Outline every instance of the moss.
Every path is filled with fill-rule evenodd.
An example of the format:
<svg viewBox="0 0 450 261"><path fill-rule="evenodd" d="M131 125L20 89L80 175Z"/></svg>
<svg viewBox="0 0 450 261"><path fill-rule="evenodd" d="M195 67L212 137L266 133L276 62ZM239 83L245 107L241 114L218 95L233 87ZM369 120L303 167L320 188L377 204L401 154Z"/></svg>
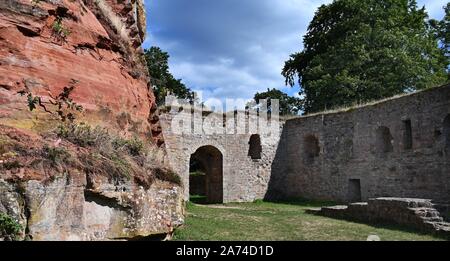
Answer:
<svg viewBox="0 0 450 261"><path fill-rule="evenodd" d="M4 238L8 241L14 241L19 240L19 236L23 229L21 225L18 222L8 215L4 213L0 213L0 237Z"/></svg>

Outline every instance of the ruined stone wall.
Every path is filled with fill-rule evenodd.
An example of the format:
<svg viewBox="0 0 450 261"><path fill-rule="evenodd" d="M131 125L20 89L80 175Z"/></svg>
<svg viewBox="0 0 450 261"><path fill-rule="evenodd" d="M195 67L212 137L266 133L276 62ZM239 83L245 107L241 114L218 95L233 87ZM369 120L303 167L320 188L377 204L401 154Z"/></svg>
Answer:
<svg viewBox="0 0 450 261"><path fill-rule="evenodd" d="M436 201L450 201L450 148L449 143L450 86L444 86L354 109L349 109L339 112L322 114L290 120L286 122L276 154L267 197L272 198L287 198L300 197L304 198L353 202L378 197L407 197L432 199Z"/></svg>
<svg viewBox="0 0 450 261"><path fill-rule="evenodd" d="M279 139L279 135L261 135L261 159L253 159L249 156L250 138L253 133L243 134L206 135L204 130L201 134L175 134L172 130L172 121L176 115L181 116L176 112L169 112L160 116L161 122L163 127L165 144L171 166L182 178L185 189L185 198L189 199L189 164L191 155L195 153L198 149L204 146L212 146L218 149L223 155L223 202L247 202L264 198L272 170L272 162L274 158ZM185 119L188 123L191 119L191 114L187 113L179 119ZM223 121L223 115L217 114L218 122ZM191 125L185 127L191 130ZM202 121L201 117L195 121ZM277 124L275 128L280 128ZM276 133L280 133L279 129ZM207 127L205 127L207 133Z"/></svg>

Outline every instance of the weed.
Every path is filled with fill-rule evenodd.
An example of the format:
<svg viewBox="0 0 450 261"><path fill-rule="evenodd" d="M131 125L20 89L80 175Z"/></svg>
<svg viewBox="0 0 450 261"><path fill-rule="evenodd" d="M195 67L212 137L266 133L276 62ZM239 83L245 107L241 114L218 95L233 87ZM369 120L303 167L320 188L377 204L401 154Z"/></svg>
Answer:
<svg viewBox="0 0 450 261"><path fill-rule="evenodd" d="M63 41L65 41L67 37L71 34L71 31L63 25L62 20L64 19L61 17L57 17L54 22L52 26L52 29L55 36L59 39Z"/></svg>
<svg viewBox="0 0 450 261"><path fill-rule="evenodd" d="M100 146L109 143L110 139L110 136L107 130L98 126L94 128L84 123L78 124L68 123L70 124L63 124L59 125L56 131L58 136L67 140L73 143L82 147Z"/></svg>
<svg viewBox="0 0 450 261"><path fill-rule="evenodd" d="M144 144L140 139L135 137L132 139L124 139L120 137L117 138L112 141L113 148L117 150L121 150L125 149L130 155L134 156L138 156L142 155L144 148Z"/></svg>
<svg viewBox="0 0 450 261"><path fill-rule="evenodd" d="M132 170L131 166L126 159L121 158L121 157L116 154L112 154L110 158L111 162L112 161L114 168L113 172L117 173L116 174L116 176L123 177L124 177L129 180L131 178L132 174Z"/></svg>
<svg viewBox="0 0 450 261"><path fill-rule="evenodd" d="M64 148L60 147L50 147L46 145L45 145L42 150L42 156L51 162L53 166L55 166L60 165L66 161L71 158L71 157L70 153L65 150Z"/></svg>
<svg viewBox="0 0 450 261"><path fill-rule="evenodd" d="M4 238L7 241L15 241L20 239L18 237L19 235L23 229L21 225L18 222L8 215L4 213L0 213L0 237Z"/></svg>
<svg viewBox="0 0 450 261"><path fill-rule="evenodd" d="M77 80L72 79L68 85L69 86L64 87L62 92L56 97L51 96L51 99L46 103L41 96L35 96L27 89L18 92L19 95L23 96L27 95L27 105L30 111L34 111L38 106L46 112L50 114L57 114L62 122L71 121L69 122L74 122L75 118L75 112L83 112L83 107L74 102L70 96L78 82ZM51 111L47 109L47 105L52 105L56 107L56 111Z"/></svg>
<svg viewBox="0 0 450 261"><path fill-rule="evenodd" d="M170 169L166 168L154 168L153 171L153 173L157 179L179 185L180 185L181 187L182 183L180 176Z"/></svg>

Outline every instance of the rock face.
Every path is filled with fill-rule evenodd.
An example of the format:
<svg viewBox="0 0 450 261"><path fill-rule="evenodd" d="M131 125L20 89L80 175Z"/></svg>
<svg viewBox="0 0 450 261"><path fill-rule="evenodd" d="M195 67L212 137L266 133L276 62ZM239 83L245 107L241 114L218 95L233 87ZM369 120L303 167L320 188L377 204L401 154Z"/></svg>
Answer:
<svg viewBox="0 0 450 261"><path fill-rule="evenodd" d="M138 132L143 136L152 137L162 144L162 140L156 119L152 118L152 113L156 108L154 96L148 85L148 74L143 61L141 45L145 36L145 15L141 1L129 0L125 1L109 0L43 0L39 1L21 0L7 0L0 3L0 123L21 125L31 116L24 112L24 98L18 97L17 92L25 89L44 98L56 97L73 78L78 83L71 96L87 110L85 121L113 126L125 133Z"/></svg>
<svg viewBox="0 0 450 261"><path fill-rule="evenodd" d="M57 116L38 110L30 112L27 106L27 98L17 95L19 91L25 90L47 102L59 95L69 82L77 82L71 98L84 108L84 113L77 116L77 120L102 127L121 137L137 137L146 143L160 146L164 143L158 117L154 115L156 108L154 95L148 85L149 78L142 55L141 45L145 36L145 10L141 0L42 0L38 1L22 0L0 0L0 212L6 213L18 221L23 228L20 238L38 240L90 240L139 239L157 235L166 235L183 222L184 214L183 188L175 182L161 178L167 171L148 167L134 157L107 158L98 152L98 148L82 146L49 134L58 123ZM108 176L108 164L124 171L133 170L120 178ZM100 174L84 161L83 157L92 157L100 167ZM115 157L126 154L110 154ZM161 157L158 164L164 164Z"/></svg>
<svg viewBox="0 0 450 261"><path fill-rule="evenodd" d="M86 181L82 175L76 177L65 175L48 184L33 180L21 183L10 183L0 179L0 211L7 213L16 220L27 230L23 232L22 237L34 240L116 240L137 239L155 236L160 240L172 232L174 228L183 223L182 210L183 203L179 187L175 187L159 182L147 190L135 187L131 184L121 184L123 191L117 191L116 186L107 183L99 190L86 190Z"/></svg>

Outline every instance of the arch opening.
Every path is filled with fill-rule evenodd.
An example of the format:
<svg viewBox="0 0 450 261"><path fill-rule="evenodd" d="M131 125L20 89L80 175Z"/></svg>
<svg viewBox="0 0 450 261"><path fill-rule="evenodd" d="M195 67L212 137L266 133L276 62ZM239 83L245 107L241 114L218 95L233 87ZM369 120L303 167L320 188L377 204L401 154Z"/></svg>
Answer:
<svg viewBox="0 0 450 261"><path fill-rule="evenodd" d="M248 156L250 156L252 160L257 160L261 159L262 148L260 136L257 134L253 134L255 135L251 135L249 142L249 149Z"/></svg>
<svg viewBox="0 0 450 261"><path fill-rule="evenodd" d="M223 155L218 149L212 146L205 146L200 148L190 156L190 164L189 189L191 200L196 203L223 203Z"/></svg>

